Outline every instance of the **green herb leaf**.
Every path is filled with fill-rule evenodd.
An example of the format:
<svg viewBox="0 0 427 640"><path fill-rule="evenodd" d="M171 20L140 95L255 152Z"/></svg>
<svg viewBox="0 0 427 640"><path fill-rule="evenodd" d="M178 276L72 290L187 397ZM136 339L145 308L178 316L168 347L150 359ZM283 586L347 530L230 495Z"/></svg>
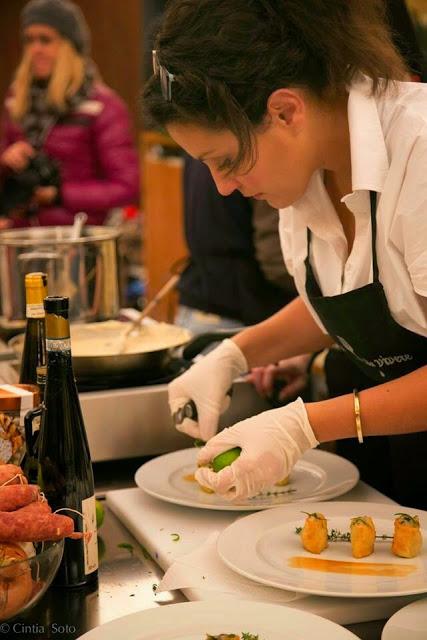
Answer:
<svg viewBox="0 0 427 640"><path fill-rule="evenodd" d="M171 533L172 541L176 542L180 540L180 535L177 533Z"/></svg>
<svg viewBox="0 0 427 640"><path fill-rule="evenodd" d="M134 552L134 548L132 544L128 543L121 543L117 544L118 549L119 548L125 549L129 551L132 556Z"/></svg>
<svg viewBox="0 0 427 640"><path fill-rule="evenodd" d="M148 560L153 560L152 556L150 554L144 545L140 544L139 543L139 547L142 553L144 558Z"/></svg>
<svg viewBox="0 0 427 640"><path fill-rule="evenodd" d="M340 541L345 542L350 542L350 532L342 532L335 529L331 529L330 533L328 533L328 542L338 542ZM385 534L375 536L377 537L375 538L380 540L393 539L393 536L387 536L386 534ZM295 527L295 533L299 535L302 531L302 527Z"/></svg>
<svg viewBox="0 0 427 640"><path fill-rule="evenodd" d="M418 524L418 520L416 516L412 516L406 513L395 513L394 515L399 517L399 519L404 521L413 525L417 525Z"/></svg>

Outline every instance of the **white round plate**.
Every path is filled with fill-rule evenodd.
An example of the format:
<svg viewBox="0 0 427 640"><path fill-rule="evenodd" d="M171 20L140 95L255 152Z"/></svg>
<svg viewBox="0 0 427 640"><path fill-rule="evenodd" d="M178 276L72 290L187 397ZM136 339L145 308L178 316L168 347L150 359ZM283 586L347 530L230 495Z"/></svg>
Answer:
<svg viewBox="0 0 427 640"><path fill-rule="evenodd" d="M350 518L360 515L368 515L373 518L378 535L393 535L394 513L403 511L419 517L424 540L424 546L420 555L412 559L398 558L391 553L391 540L377 541L373 555L360 559L353 559L349 542L333 542L319 555L311 554L303 549L300 538L294 531L305 523L304 505L290 505L268 510L240 518L225 529L219 536L217 547L220 557L234 571L257 582L278 588L313 594L343 597L371 597L400 596L427 592L427 512L403 507L397 505L349 502L323 502L310 504L309 511L322 512L328 521L328 530L334 529L344 532L348 531ZM354 573L331 573L318 565L313 569L294 568L296 558L305 558L315 562L326 560L350 562ZM358 575L362 568L355 566L362 563L385 563L392 566L390 571L407 571L407 575L402 577L382 575ZM380 573L375 568L374 573Z"/></svg>
<svg viewBox="0 0 427 640"><path fill-rule="evenodd" d="M205 509L240 511L251 511L274 507L297 501L307 502L333 498L343 494L355 486L359 479L359 473L356 467L344 458L321 450L308 450L296 464L291 472L289 484L282 487L275 486L268 491L247 500L231 503L218 495L205 493L195 481L190 481L186 478L193 475L197 467L197 448L190 448L159 456L142 465L135 474L135 483L148 494L159 499L176 504Z"/></svg>
<svg viewBox="0 0 427 640"><path fill-rule="evenodd" d="M427 636L427 598L423 598L404 607L395 613L388 621L383 629L381 640L426 640Z"/></svg>
<svg viewBox="0 0 427 640"><path fill-rule="evenodd" d="M207 634L233 633L240 634L244 632L258 636L259 640L304 640L315 636L317 640L355 640L356 636L337 624L313 614L284 606L254 602L233 600L216 600L203 602L193 602L162 606L128 615L100 626L81 636L79 640L116 640L121 637L130 640L205 640Z"/></svg>

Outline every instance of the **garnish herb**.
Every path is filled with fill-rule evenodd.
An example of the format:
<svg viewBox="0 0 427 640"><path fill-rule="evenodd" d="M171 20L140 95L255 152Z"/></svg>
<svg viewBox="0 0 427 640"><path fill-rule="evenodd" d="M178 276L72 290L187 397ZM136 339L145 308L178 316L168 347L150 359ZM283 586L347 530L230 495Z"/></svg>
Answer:
<svg viewBox="0 0 427 640"><path fill-rule="evenodd" d="M336 542L340 541L349 542L350 540L350 532L341 532L335 529L331 529L330 533L328 533L328 542ZM380 540L393 539L393 536L389 536L385 534L377 535L376 538ZM299 535L302 531L302 527L295 527L295 533Z"/></svg>
<svg viewBox="0 0 427 640"><path fill-rule="evenodd" d="M394 515L399 517L399 519L404 521L413 525L417 525L418 524L417 517L415 516L410 516L409 514L403 513L395 513Z"/></svg>

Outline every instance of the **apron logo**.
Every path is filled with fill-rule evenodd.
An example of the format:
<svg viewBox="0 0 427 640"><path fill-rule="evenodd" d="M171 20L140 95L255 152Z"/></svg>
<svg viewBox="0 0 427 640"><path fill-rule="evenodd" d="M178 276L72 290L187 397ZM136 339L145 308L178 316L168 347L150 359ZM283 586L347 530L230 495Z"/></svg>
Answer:
<svg viewBox="0 0 427 640"><path fill-rule="evenodd" d="M399 364L413 360L413 356L409 354L404 354L392 356L385 356L380 355L376 358L372 360L368 360L360 356L356 353L351 345L343 338L337 335L336 337L338 341L344 349L353 355L354 357L368 366L381 369L384 365L391 366L395 364ZM380 370L380 375L385 378L385 374Z"/></svg>

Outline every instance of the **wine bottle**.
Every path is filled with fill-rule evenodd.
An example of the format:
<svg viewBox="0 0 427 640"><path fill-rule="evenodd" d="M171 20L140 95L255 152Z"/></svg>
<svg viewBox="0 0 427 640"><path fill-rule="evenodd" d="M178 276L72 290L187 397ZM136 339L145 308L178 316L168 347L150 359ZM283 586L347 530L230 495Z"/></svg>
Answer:
<svg viewBox="0 0 427 640"><path fill-rule="evenodd" d="M37 367L46 365L45 326L45 313L43 303L44 298L47 296L47 275L44 273L35 272L26 274L25 279L26 303L26 316L27 320L23 352L21 363L19 382L25 384L37 384Z"/></svg>
<svg viewBox="0 0 427 640"><path fill-rule="evenodd" d="M44 302L46 321L47 370L44 404L38 441L38 482L53 511L66 508L62 513L73 518L75 523L75 530L89 534L80 540L66 539L63 558L54 583L63 586L80 586L97 579L98 562L94 487L93 474L88 443L72 366L70 332L68 316L69 299L65 297L47 297Z"/></svg>

